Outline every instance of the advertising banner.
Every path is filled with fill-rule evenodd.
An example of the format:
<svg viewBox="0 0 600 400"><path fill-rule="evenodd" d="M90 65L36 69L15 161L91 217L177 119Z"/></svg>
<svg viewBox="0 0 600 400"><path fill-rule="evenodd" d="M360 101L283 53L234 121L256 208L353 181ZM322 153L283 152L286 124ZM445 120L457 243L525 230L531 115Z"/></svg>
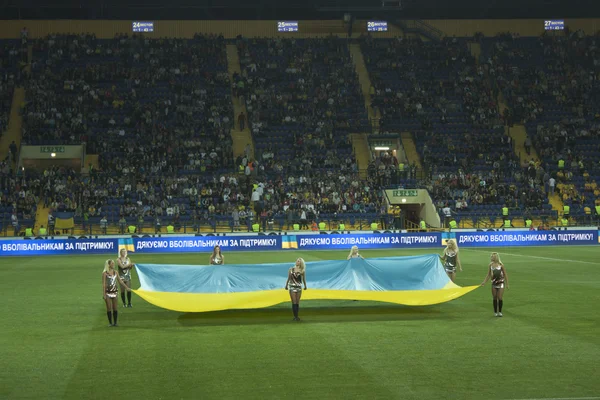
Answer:
<svg viewBox="0 0 600 400"><path fill-rule="evenodd" d="M294 249L318 250L335 249L348 249L354 245L362 249L393 248L418 248L437 247L441 246L441 233L391 233L387 234L350 234L310 235L290 235L282 236L282 244L283 248Z"/></svg>
<svg viewBox="0 0 600 400"><path fill-rule="evenodd" d="M492 247L515 246L535 246L576 245L581 245L598 244L598 230L575 230L571 231L506 231L484 232L456 232L455 237L459 246L468 247Z"/></svg>
<svg viewBox="0 0 600 400"><path fill-rule="evenodd" d="M242 251L276 250L281 249L281 240L282 236L277 235L243 236L229 237L223 236L191 237L176 237L144 238L136 238L133 240L135 253L167 253L190 252L212 252L213 248L218 245L223 252L244 250Z"/></svg>
<svg viewBox="0 0 600 400"><path fill-rule="evenodd" d="M147 254L160 253L176 253L211 252L216 245L220 246L224 252L237 251L298 250L328 250L349 249L356 244L361 249L420 248L432 248L444 246L449 238L454 238L459 246L468 247L536 246L565 245L591 245L599 243L598 230L542 231L521 231L514 231L430 233L392 233L324 234L221 236L172 236L132 238L128 236L92 239L88 238L72 239L18 239L0 240L0 256L30 256L86 254L106 254L116 256L120 248L124 248L133 253Z"/></svg>
<svg viewBox="0 0 600 400"><path fill-rule="evenodd" d="M118 244L119 239L69 239L27 240L21 239L0 241L0 256L28 256L51 255L91 254L117 254Z"/></svg>

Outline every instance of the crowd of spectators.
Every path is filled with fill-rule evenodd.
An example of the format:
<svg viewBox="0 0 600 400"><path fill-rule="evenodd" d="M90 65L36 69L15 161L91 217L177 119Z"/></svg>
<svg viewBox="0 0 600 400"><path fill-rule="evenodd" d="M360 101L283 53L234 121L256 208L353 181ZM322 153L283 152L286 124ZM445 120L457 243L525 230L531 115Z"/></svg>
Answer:
<svg viewBox="0 0 600 400"><path fill-rule="evenodd" d="M379 187L388 187L401 185L412 188L417 187L418 169L415 163L409 164L410 163L399 162L398 158L394 154L387 151L375 151L372 155L367 171L369 181Z"/></svg>
<svg viewBox="0 0 600 400"><path fill-rule="evenodd" d="M180 169L201 171L212 170L230 166L231 157L230 122L233 117L231 102L228 93L229 83L223 37L199 36L192 40L172 39L149 40L139 36L118 35L114 40L98 40L92 35L54 35L34 43L34 75L27 87L27 104L24 111L24 125L23 140L30 144L53 143L72 144L85 143L89 153L100 153L102 168L119 170L137 168L145 171L177 173Z"/></svg>
<svg viewBox="0 0 600 400"><path fill-rule="evenodd" d="M53 35L34 42L33 78L27 83L27 103L24 110L23 141L27 144L86 144L87 153L99 153L100 173L92 170L89 178L70 179L70 175L59 174L70 194L67 198L61 195L51 201L51 205L64 204L66 209L83 218L99 216L111 198L128 199L118 212L124 216L150 216L171 208L168 199L178 184L209 182L204 176L230 170L233 166L232 145L230 132L233 115L224 38L198 35L191 40L175 39L150 40L139 36L118 35L113 40L101 40L92 35Z"/></svg>
<svg viewBox="0 0 600 400"><path fill-rule="evenodd" d="M578 209L587 206L592 206L600 204L600 193L597 189L597 180L600 175L600 121L589 121L584 118L574 118L557 123L539 124L534 131L530 128L533 138L533 142L538 150L540 157L552 171L552 176L555 181L556 190L564 203L574 206Z"/></svg>
<svg viewBox="0 0 600 400"><path fill-rule="evenodd" d="M550 189L550 178L544 182L548 191L557 191L565 204L574 208L575 214L584 207L594 205L595 199L600 199L596 193L596 180L599 175L598 162L600 158L598 123L599 118L598 75L600 71L600 50L597 46L598 36L586 36L581 30L561 35L544 35L538 38L523 38L508 34L484 40L485 63L489 65L490 75L496 82L508 105L507 123L525 123L531 144L535 147L554 186Z"/></svg>
<svg viewBox="0 0 600 400"><path fill-rule="evenodd" d="M12 142L8 146L6 159L0 160L0 229L10 226L18 226L22 223L28 224L35 215L36 197L35 183L25 179L16 179L13 174L17 153L16 143ZM20 40L0 40L0 138L8 128L9 120L13 99L14 89L24 81L26 77L25 68L27 64L27 35Z"/></svg>
<svg viewBox="0 0 600 400"><path fill-rule="evenodd" d="M12 163L7 159L0 162L0 230L8 229L13 229L17 233L19 228L25 226L31 227L35 218L38 203L41 197L43 184L37 175L29 176L16 176L13 172Z"/></svg>
<svg viewBox="0 0 600 400"><path fill-rule="evenodd" d="M99 154L100 172L91 167L88 176L64 167L47 169L43 174L13 179L3 163L3 205L13 203L24 216L40 199L54 210L72 212L83 221L107 216L110 221L131 220L209 221L221 217L240 227L254 218L309 222L319 217L349 213L368 214L382 212L381 188L390 185L412 185L417 177L416 165L407 165L400 171L397 159L383 152L370 163L365 179L360 176L347 133L368 130L363 99L346 42L334 37L315 39L236 39L242 72L229 79L224 38L198 35L193 39L150 39L122 34L111 40L100 40L91 35L53 35L33 43L33 77L26 82L27 96L24 117L23 142L30 144L86 144L87 152ZM484 43L483 63L477 64L462 39L448 38L436 43L404 38L388 40L360 39L373 86L371 90L372 105L381 114L381 131L411 130L427 172L423 181L440 207L447 205L463 212L484 204L531 210L546 208L546 193L556 188L570 199L580 201L573 175L588 179L582 185L591 189L597 159L578 148L582 140L597 139L597 127L589 119L597 113L595 88L598 51L592 38L574 34L566 38L523 39L505 35ZM510 136L505 134L497 100L501 92L511 111L509 119L542 122L546 112L560 108L573 117L556 124L540 124L532 138L544 162L519 165ZM257 150L233 159L230 131L248 126L254 138ZM2 125L3 94L14 88L14 79L5 73L0 82L0 121ZM233 115L231 92L247 108L247 115ZM8 197L6 188L26 187L24 196ZM553 167L557 159L565 159L568 167L557 173Z"/></svg>
<svg viewBox="0 0 600 400"><path fill-rule="evenodd" d="M359 129L366 115L356 73L345 40L335 37L315 39L239 39L237 43L242 71L241 75L234 75L235 94L245 101L248 117L254 133L259 137L272 126L303 124L306 134L311 134L316 138L326 141L333 130L345 128L353 130Z"/></svg>
<svg viewBox="0 0 600 400"><path fill-rule="evenodd" d="M33 43L33 77L26 83L27 101L24 111L23 142L29 144L86 144L88 153L100 153L98 171L91 164L87 176L66 167L49 168L36 177L39 187L36 198L56 212L73 212L78 222L136 220L160 224L159 220L207 222L216 218L249 221L255 216L286 218L293 213L314 218L320 213L371 212L379 207L381 199L373 187L362 183L347 135L337 131L349 127L350 116L366 113L361 103L352 97L360 94L353 70L336 75L336 67L350 65L346 49L332 39L306 44L306 49L315 53L315 58L306 59L306 71L289 71L295 81L299 76L308 81L299 98L291 99L292 92L282 84L280 94L255 107L256 95L267 94L275 87L265 86L247 94L249 116L255 135L260 136L260 127L276 123L270 116L282 99L303 111L281 105L277 110L287 113L279 123L296 123L293 158L282 156L277 143L269 143L259 151L257 159L252 159L248 148L244 157L233 160L230 131L234 122L223 37L197 36L192 40L151 40L138 36L118 35L114 40L100 40L91 35L53 35ZM253 88L253 79L244 72L235 83L236 96L244 96L239 84ZM322 79L322 66L327 66L329 73ZM346 108L350 102L361 111ZM290 60L304 55L297 51ZM256 110L265 114L262 120Z"/></svg>
<svg viewBox="0 0 600 400"><path fill-rule="evenodd" d="M373 105L381 115L381 131L412 131L423 164L427 170L424 182L438 205L443 206L447 204L457 212L469 210L468 204L475 206L509 203L511 207L533 208L544 205L543 185L527 181L514 153L511 137L505 134L498 104L498 89L490 78L488 66L477 64L463 39L447 38L439 42L424 42L417 38L399 38L388 40L376 40L368 36L362 38L361 44L372 82L371 94ZM523 192L528 194L526 199Z"/></svg>

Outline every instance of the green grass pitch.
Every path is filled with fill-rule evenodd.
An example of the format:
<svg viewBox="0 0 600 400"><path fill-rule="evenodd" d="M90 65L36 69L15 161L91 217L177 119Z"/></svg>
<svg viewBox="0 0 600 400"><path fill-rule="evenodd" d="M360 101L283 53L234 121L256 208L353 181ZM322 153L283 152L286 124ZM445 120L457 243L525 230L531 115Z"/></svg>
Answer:
<svg viewBox="0 0 600 400"><path fill-rule="evenodd" d="M101 273L106 256L2 258L0 289L2 304L0 340L0 399L296 399L506 399L595 398L600 395L600 248L594 247L498 248L510 278L511 289L505 292L504 318L494 318L489 284L457 300L440 305L424 307L405 307L387 304L345 301L301 303L302 323L293 323L289 303L266 309L192 314L172 312L152 306L134 295L132 310L119 308L119 328L108 329L101 293ZM292 262L300 255L308 261L344 258L348 251L286 251L253 253L226 253L227 263ZM491 249L461 249L464 272L457 275L457 283L462 286L482 283ZM131 255L133 262L205 264L209 254L161 255ZM439 253L442 249L363 251L365 257Z"/></svg>

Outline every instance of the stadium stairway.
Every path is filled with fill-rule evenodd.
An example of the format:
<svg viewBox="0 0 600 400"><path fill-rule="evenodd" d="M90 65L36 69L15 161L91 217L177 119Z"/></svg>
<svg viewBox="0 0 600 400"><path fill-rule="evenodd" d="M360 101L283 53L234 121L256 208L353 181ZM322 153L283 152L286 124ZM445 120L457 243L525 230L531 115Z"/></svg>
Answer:
<svg viewBox="0 0 600 400"><path fill-rule="evenodd" d="M481 53L481 47L480 43L474 42L469 42L468 45L471 54L475 60L477 64L479 64Z"/></svg>
<svg viewBox="0 0 600 400"><path fill-rule="evenodd" d="M548 195L548 198L553 210L557 210L559 216L563 214L563 202L560 196L556 193L552 195Z"/></svg>
<svg viewBox="0 0 600 400"><path fill-rule="evenodd" d="M254 158L254 146L253 139L251 135L250 131L247 127L244 131L231 129L231 135L233 143L233 157L243 156L245 152L245 149L248 144L250 145L250 158Z"/></svg>
<svg viewBox="0 0 600 400"><path fill-rule="evenodd" d="M422 170L422 166L419 154L418 154L414 140L412 134L409 132L402 132L401 137L402 145L404 148L408 163L411 164L415 163L418 169L418 170Z"/></svg>
<svg viewBox="0 0 600 400"><path fill-rule="evenodd" d="M33 55L33 45L29 44L28 47L28 60L27 64L25 68L25 72L29 75L31 74L31 70Z"/></svg>
<svg viewBox="0 0 600 400"><path fill-rule="evenodd" d="M524 165L533 160L537 164L541 164L541 161L533 144L530 150L530 154L528 155L525 149L525 141L527 137L527 134L525 126L521 124L517 124L510 128L505 126L514 143L514 152L519 158L521 165ZM561 215L563 211L563 203L561 197L556 193L552 195L548 194L548 198L553 210L557 211L558 215ZM498 101L500 112L503 114L507 107L501 94L498 97Z"/></svg>
<svg viewBox="0 0 600 400"><path fill-rule="evenodd" d="M362 52L359 44L350 44L349 49L358 78L365 103L365 107L368 112L368 117L372 124L373 128L379 128L380 113L371 106L371 99L370 90L372 85Z"/></svg>
<svg viewBox="0 0 600 400"><path fill-rule="evenodd" d="M505 127L513 141L513 148L515 153L519 158L521 165L525 165L531 161L540 164L540 159L533 145L531 149L529 156L525 150L525 142L527 138L527 134L525 126L521 124L516 124L512 127ZM502 94L499 94L497 98L500 113L503 115L507 108L506 103Z"/></svg>
<svg viewBox="0 0 600 400"><path fill-rule="evenodd" d="M518 124L509 129L509 133L514 142L514 151L519 157L521 164L524 165L533 160L537 164L541 164L541 161L535 149L532 144L530 155L527 155L524 144L527 137L526 126ZM561 216L563 209L563 202L559 195L555 193L554 195L548 195L548 198L553 210L556 210Z"/></svg>
<svg viewBox="0 0 600 400"><path fill-rule="evenodd" d="M520 161L522 165L525 165L531 161L533 161L536 163L540 163L540 160L534 147L532 145L529 156L525 149L525 142L527 138L527 134L525 126L520 124L515 124L513 127L509 128L509 135L513 140L514 146L513 146L515 154L518 156Z"/></svg>
<svg viewBox="0 0 600 400"><path fill-rule="evenodd" d="M19 149L22 137L22 117L20 111L25 99L25 90L21 87L17 87L14 91L11 108L8 127L0 139L0 159L4 160L9 153L9 147L13 140Z"/></svg>
<svg viewBox="0 0 600 400"><path fill-rule="evenodd" d="M370 160L370 153L367 135L363 133L356 133L350 135L351 140L354 152L362 180L367 178L367 171Z"/></svg>
<svg viewBox="0 0 600 400"><path fill-rule="evenodd" d="M247 145L250 144L250 157L254 158L254 144L248 122L246 120L246 127L242 130L239 129L238 121L238 117L242 112L246 115L248 115L244 102L241 102L239 98L232 94L232 103L234 110L233 128L231 131L231 135L233 143L233 153L234 157L243 156ZM226 46L226 50L228 65L228 72L232 86L234 82L233 77L235 73L241 74L238 50L235 44L229 44Z"/></svg>

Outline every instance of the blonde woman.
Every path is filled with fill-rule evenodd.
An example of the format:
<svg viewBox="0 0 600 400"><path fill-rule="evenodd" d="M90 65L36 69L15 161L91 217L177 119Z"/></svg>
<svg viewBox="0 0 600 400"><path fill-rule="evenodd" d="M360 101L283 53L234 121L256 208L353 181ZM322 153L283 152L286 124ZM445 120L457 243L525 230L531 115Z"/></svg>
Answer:
<svg viewBox="0 0 600 400"><path fill-rule="evenodd" d="M349 260L353 258L360 258L364 259L365 258L361 256L358 251L358 246L354 245L351 249L349 255L347 256L347 260Z"/></svg>
<svg viewBox="0 0 600 400"><path fill-rule="evenodd" d="M484 286L488 280L492 279L492 291L494 312L496 317L502 317L503 297L504 290L506 284L506 289L509 289L507 273L503 264L500 259L498 252L493 252L490 257L490 263L488 268L488 272L481 286Z"/></svg>
<svg viewBox="0 0 600 400"><path fill-rule="evenodd" d="M305 270L306 268L304 258L298 258L295 264L288 272L288 277L285 286L285 290L289 290L290 297L292 302L292 308L294 317L293 321L300 321L299 315L299 304L302 293L302 286L307 291Z"/></svg>
<svg viewBox="0 0 600 400"><path fill-rule="evenodd" d="M120 277L128 288L131 288L131 270L136 265L132 263L128 256L126 249L120 249L120 254L117 260L118 268L118 272ZM123 307L131 308L131 293L129 290L127 293L127 304L125 298L125 291L121 291L121 298L123 303Z"/></svg>
<svg viewBox="0 0 600 400"><path fill-rule="evenodd" d="M448 276L453 282L455 281L456 269L458 267L460 272L462 272L462 267L459 256L459 250L456 241L453 239L449 239L441 257L444 264L444 268Z"/></svg>
<svg viewBox="0 0 600 400"><path fill-rule="evenodd" d="M210 262L210 265L223 265L224 263L224 256L222 255L220 246L216 245L218 246L214 246L212 254L211 254L209 262Z"/></svg>
<svg viewBox="0 0 600 400"><path fill-rule="evenodd" d="M118 290L117 281L120 283L124 290L131 291L130 287L127 287L117 272L114 267L114 260L110 259L105 261L105 263L102 275L102 297L106 304L107 312L107 316L111 327L117 327L118 311L118 303L117 298Z"/></svg>

